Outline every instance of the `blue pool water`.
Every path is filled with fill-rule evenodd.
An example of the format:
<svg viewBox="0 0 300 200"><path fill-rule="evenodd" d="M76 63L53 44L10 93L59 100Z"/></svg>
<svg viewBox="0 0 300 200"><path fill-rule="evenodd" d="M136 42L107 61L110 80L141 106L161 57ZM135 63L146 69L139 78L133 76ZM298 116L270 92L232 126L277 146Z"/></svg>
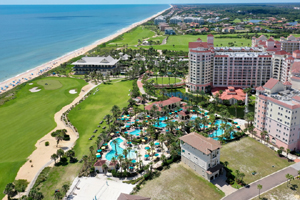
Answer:
<svg viewBox="0 0 300 200"><path fill-rule="evenodd" d="M156 123L155 122L154 127L163 128L164 128L168 125L165 123L160 121L158 124ZM172 122L175 122L177 120L172 120Z"/></svg>
<svg viewBox="0 0 300 200"><path fill-rule="evenodd" d="M165 116L161 117L158 119L161 121L167 120L167 117Z"/></svg>
<svg viewBox="0 0 300 200"><path fill-rule="evenodd" d="M139 136L140 136L140 134L141 130L137 129L129 133L132 135Z"/></svg>
<svg viewBox="0 0 300 200"><path fill-rule="evenodd" d="M220 127L220 125L224 122L221 120L216 120L215 125L218 125L218 129L212 133L209 137L211 137L215 140L218 140L218 137L224 134L224 132ZM229 124L231 127L232 125L232 124L228 122L226 123ZM231 135L231 139L233 139L232 133Z"/></svg>
<svg viewBox="0 0 300 200"><path fill-rule="evenodd" d="M191 115L193 116L189 119L194 120L197 118L197 115Z"/></svg>
<svg viewBox="0 0 300 200"><path fill-rule="evenodd" d="M120 147L120 144L124 141L120 138L117 138L115 139L118 143L115 149L115 145L114 145L112 140L110 143L110 144L112 148L112 150L108 153L107 153L105 157L106 157L106 159L110 161L112 158L113 157L117 158L118 156L119 155L123 155L124 158L126 157L123 154L123 151L124 149ZM131 158L132 159L136 157L134 150L131 150L127 156L127 158ZM118 155L116 155L116 151L117 153Z"/></svg>

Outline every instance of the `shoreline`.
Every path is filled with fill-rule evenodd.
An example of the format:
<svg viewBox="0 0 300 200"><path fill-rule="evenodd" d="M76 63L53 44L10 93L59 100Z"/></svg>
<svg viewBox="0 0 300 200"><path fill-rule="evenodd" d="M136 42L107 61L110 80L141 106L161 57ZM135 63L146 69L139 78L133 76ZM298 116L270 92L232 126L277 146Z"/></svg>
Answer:
<svg viewBox="0 0 300 200"><path fill-rule="evenodd" d="M95 41L88 45L67 53L59 57L38 66L28 70L13 77L0 82L0 94L2 94L12 89L21 84L29 81L57 67L73 58L84 54L98 46L111 40L127 32L148 21L160 15L164 12L172 8L174 6L170 5L170 7L147 18L141 21L134 23L127 27L123 28L119 30L115 33L104 38Z"/></svg>

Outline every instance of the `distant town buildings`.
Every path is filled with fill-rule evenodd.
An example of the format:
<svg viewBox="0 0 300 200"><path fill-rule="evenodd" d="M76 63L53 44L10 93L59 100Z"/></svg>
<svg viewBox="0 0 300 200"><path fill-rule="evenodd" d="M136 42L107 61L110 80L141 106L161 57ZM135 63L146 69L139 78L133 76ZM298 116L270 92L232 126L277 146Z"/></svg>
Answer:
<svg viewBox="0 0 300 200"><path fill-rule="evenodd" d="M222 165L220 163L220 153L221 145L219 141L217 141L212 138L207 138L197 133L194 132L187 135L180 137L181 155L181 161L186 164L200 175L209 181L214 179L219 176L223 169Z"/></svg>
<svg viewBox="0 0 300 200"><path fill-rule="evenodd" d="M174 16L170 18L170 24L177 24L183 21L183 18L179 16Z"/></svg>

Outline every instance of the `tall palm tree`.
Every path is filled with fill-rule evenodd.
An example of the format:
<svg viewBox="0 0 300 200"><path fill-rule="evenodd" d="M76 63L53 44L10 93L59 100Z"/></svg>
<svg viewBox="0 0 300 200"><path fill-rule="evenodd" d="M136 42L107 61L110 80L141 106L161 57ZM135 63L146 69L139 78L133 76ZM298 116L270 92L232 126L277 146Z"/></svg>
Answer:
<svg viewBox="0 0 300 200"><path fill-rule="evenodd" d="M53 159L56 165L56 161L58 157L57 154L52 154L51 157L52 161Z"/></svg>
<svg viewBox="0 0 300 200"><path fill-rule="evenodd" d="M128 153L129 153L127 149L124 149L123 152L124 157L125 155L125 159L127 159L127 157Z"/></svg>
<svg viewBox="0 0 300 200"><path fill-rule="evenodd" d="M65 133L61 132L55 136L55 137L57 141L57 143L56 147L58 147L59 142L64 139L64 134Z"/></svg>
<svg viewBox="0 0 300 200"><path fill-rule="evenodd" d="M262 185L260 184L258 184L257 187L259 191L259 200L260 198L260 190L262 189Z"/></svg>
<svg viewBox="0 0 300 200"><path fill-rule="evenodd" d="M117 144L118 144L117 140L113 140L112 142L115 146L115 151L116 151L115 155L118 155L117 150Z"/></svg>
<svg viewBox="0 0 300 200"><path fill-rule="evenodd" d="M117 157L119 161L119 165L122 166L123 157L124 156L120 155ZM121 168L121 172L122 174L122 170Z"/></svg>
<svg viewBox="0 0 300 200"><path fill-rule="evenodd" d="M105 176L107 173L108 168L107 164L104 163L102 166Z"/></svg>
<svg viewBox="0 0 300 200"><path fill-rule="evenodd" d="M91 156L93 154L94 150L94 146L90 146L89 149L91 153Z"/></svg>
<svg viewBox="0 0 300 200"><path fill-rule="evenodd" d="M109 130L110 128L110 124L112 117L112 116L108 114L103 118L106 119L106 122L109 126Z"/></svg>

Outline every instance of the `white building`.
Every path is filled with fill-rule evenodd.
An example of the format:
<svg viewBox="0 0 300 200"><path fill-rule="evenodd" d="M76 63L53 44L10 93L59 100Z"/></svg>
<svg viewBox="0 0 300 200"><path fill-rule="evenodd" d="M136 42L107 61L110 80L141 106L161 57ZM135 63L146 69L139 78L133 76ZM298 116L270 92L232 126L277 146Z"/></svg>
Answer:
<svg viewBox="0 0 300 200"><path fill-rule="evenodd" d="M73 71L75 71L75 74L88 74L93 71L95 71L104 75L110 75L118 72L118 64L119 60L117 59L112 58L111 56L106 56L108 57L83 57L79 60L75 61L77 62L72 63L73 66L74 64Z"/></svg>
<svg viewBox="0 0 300 200"><path fill-rule="evenodd" d="M183 21L183 18L179 16L172 16L174 17L170 18L170 24L175 24L179 23Z"/></svg>
<svg viewBox="0 0 300 200"><path fill-rule="evenodd" d="M204 19L200 17L201 18L195 18L194 17L193 22L198 23L201 25L204 24Z"/></svg>
<svg viewBox="0 0 300 200"><path fill-rule="evenodd" d="M185 17L184 20L185 23L189 23L193 22L194 18L195 17Z"/></svg>
<svg viewBox="0 0 300 200"><path fill-rule="evenodd" d="M187 135L180 137L181 143L180 142L181 150L181 161L186 164L207 180L212 180L219 176L222 171L222 166L220 163L220 150L221 146L220 142L215 140L212 138L207 138L197 133L194 132Z"/></svg>
<svg viewBox="0 0 300 200"><path fill-rule="evenodd" d="M166 20L164 16L159 16L154 19L154 24L156 25L160 24L158 23L166 22Z"/></svg>

